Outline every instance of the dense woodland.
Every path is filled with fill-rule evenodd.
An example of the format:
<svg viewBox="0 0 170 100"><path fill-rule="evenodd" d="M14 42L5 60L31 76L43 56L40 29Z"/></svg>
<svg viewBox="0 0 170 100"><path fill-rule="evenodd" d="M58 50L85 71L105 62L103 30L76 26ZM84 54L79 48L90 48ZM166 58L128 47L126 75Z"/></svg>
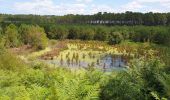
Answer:
<svg viewBox="0 0 170 100"><path fill-rule="evenodd" d="M11 24L3 28L0 29L2 37L5 36L6 40L6 45L10 47L15 47L19 46L23 44L40 45L40 44L35 44L31 42L36 42L40 41L42 42L38 42L43 46L39 46L39 48L43 48L46 47L42 45L48 45L44 42L47 42L46 36L50 39L61 39L59 40L68 39L72 39L89 40L93 40L106 41L110 44L117 44L123 41L128 40L136 42L147 42L165 45L168 46L170 45L170 33L169 35L170 28L167 26L113 26L111 27L103 26L77 25L73 25L75 26L69 25L53 25L42 27L41 27L37 25L29 25L23 24L19 25Z"/></svg>
<svg viewBox="0 0 170 100"><path fill-rule="evenodd" d="M100 13L93 15L76 15L54 16L24 15L15 15L1 14L0 17L0 90L0 100L42 100L46 99L51 100L94 100L92 99L99 100L170 100L170 26L170 13L147 13L127 12L125 13ZM49 41L53 40L62 41L67 39L72 40L80 40L85 43L88 41L99 41L105 43L110 46L122 48L132 53L136 51L138 55L138 59L133 59L130 63L130 67L128 70L108 73L95 69L91 66L87 69L71 70L66 68L60 67L55 68L33 60L25 61L23 60L21 55L18 55L11 52L10 49L17 48L28 45L36 51L40 51L49 46ZM147 59L146 52L147 50L151 56ZM156 57L153 53L154 50L157 50ZM99 44L91 44L95 46Z"/></svg>
<svg viewBox="0 0 170 100"><path fill-rule="evenodd" d="M12 23L16 26L15 30L21 33L22 29L22 27L26 27L23 24L38 26L38 25L43 28L44 28L46 34L49 39L72 39L91 40L95 40L108 41L116 43L120 42L120 41L128 39L137 42L153 42L153 43L169 45L170 44L169 39L169 33L170 27L169 29L170 21L170 14L168 13L151 13L153 12L147 13L128 12L124 13L108 13L104 12L104 13L99 12L99 13L92 15L74 15L56 16L48 15L50 16L28 15L14 15L0 14L1 30L4 34L7 26L11 23ZM112 37L117 38L113 40ZM115 26L115 25L119 25L119 26Z"/></svg>
<svg viewBox="0 0 170 100"><path fill-rule="evenodd" d="M128 11L124 13L111 13L103 12L105 13L100 12L96 14L92 15L68 15L62 16L46 15L42 16L36 15L14 15L4 14L0 14L0 21L6 23L12 23L10 22L17 23L22 23L41 24L90 24L94 25L98 24L103 25L145 25L149 26L162 25L170 25L170 13L154 13L150 12L148 13L130 12Z"/></svg>

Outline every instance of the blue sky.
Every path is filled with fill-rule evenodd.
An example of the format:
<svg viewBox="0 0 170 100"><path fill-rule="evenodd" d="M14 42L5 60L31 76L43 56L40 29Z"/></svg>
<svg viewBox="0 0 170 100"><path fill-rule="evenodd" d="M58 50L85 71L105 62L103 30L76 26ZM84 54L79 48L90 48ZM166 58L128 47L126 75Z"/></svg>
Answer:
<svg viewBox="0 0 170 100"><path fill-rule="evenodd" d="M0 13L17 14L29 14L48 15L56 15L75 14L93 14L99 12L123 12L127 11L142 12L151 12L149 11L156 12L170 12L170 0L0 0Z"/></svg>

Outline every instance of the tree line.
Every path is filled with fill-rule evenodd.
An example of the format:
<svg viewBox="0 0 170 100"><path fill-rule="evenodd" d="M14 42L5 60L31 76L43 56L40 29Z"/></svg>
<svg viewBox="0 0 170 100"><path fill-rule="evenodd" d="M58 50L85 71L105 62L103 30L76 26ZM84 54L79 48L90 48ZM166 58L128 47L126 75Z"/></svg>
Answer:
<svg viewBox="0 0 170 100"><path fill-rule="evenodd" d="M111 27L99 25L95 26L91 25L46 25L42 26L34 25L21 24L21 25L10 24L5 27L0 27L0 31L1 37L3 37L7 46L10 47L16 47L23 44L28 44L40 49L46 48L48 39L58 39L60 40L65 39L69 39L92 40L105 41L112 45L121 43L123 41L127 40L135 42L147 42L165 45L170 47L170 28L167 26L111 26Z"/></svg>
<svg viewBox="0 0 170 100"><path fill-rule="evenodd" d="M150 26L161 25L170 25L170 13L155 13L151 12L147 13L133 12L128 11L124 13L114 13L100 12L96 14L92 15L76 15L70 14L62 16L48 15L41 16L39 15L16 15L4 14L0 14L0 22L7 23L17 23L36 24L74 24L83 24L102 25L146 25Z"/></svg>
<svg viewBox="0 0 170 100"><path fill-rule="evenodd" d="M136 42L148 42L152 43L161 44L169 46L170 42L170 32L169 34L170 29L169 27L161 26L121 26L114 26L110 27L104 26L94 26L84 25L78 26L80 25L75 26L69 25L53 25L49 27L47 28L45 28L48 38L53 39L75 39L86 40L90 40L107 41L109 44L114 45L112 44L117 44L123 41L128 40Z"/></svg>

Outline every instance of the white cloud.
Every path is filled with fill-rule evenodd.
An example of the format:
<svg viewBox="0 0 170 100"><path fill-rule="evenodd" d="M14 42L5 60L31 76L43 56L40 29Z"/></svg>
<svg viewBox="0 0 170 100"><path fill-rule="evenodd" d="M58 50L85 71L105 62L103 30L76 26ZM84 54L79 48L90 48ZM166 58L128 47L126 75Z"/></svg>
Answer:
<svg viewBox="0 0 170 100"><path fill-rule="evenodd" d="M157 3L161 5L162 6L166 7L170 7L170 0L137 0L138 2L143 3L151 3L149 4L153 3Z"/></svg>
<svg viewBox="0 0 170 100"><path fill-rule="evenodd" d="M137 0L135 1L146 3L163 3L170 2L170 0Z"/></svg>
<svg viewBox="0 0 170 100"><path fill-rule="evenodd" d="M77 2L88 3L92 2L94 0L76 0Z"/></svg>
<svg viewBox="0 0 170 100"><path fill-rule="evenodd" d="M145 6L140 3L136 1L131 1L133 2L130 2L122 6L121 5L122 10L127 10L125 11L129 10L133 10L134 11L140 9L144 7Z"/></svg>
<svg viewBox="0 0 170 100"><path fill-rule="evenodd" d="M39 14L37 13L44 14L42 13L48 11L50 13L54 12L54 9L57 7L54 6L52 1L50 0L42 0L40 3L40 0L35 0L32 2L19 2L14 4L14 8L19 12L29 13L34 14Z"/></svg>
<svg viewBox="0 0 170 100"><path fill-rule="evenodd" d="M74 2L70 3L58 2L54 2L54 0L31 0L33 1L28 1L18 2L14 4L12 8L14 8L14 13L21 14L31 14L50 15L56 15L75 14L93 14L99 12L116 12L135 11L143 12L154 11L159 11L168 12L168 9L170 12L170 0L133 0L130 2L126 4L122 5L121 4L119 8L116 8L108 5L102 4L92 4L93 2L93 0L74 0ZM162 7L165 9L160 9L160 7ZM147 5L152 5L153 3L153 6L149 6ZM155 2L156 4L158 6L155 6Z"/></svg>
<svg viewBox="0 0 170 100"><path fill-rule="evenodd" d="M115 10L111 7L107 5L91 5L91 9L89 10L89 14L90 12L94 14L94 13L103 12L114 12Z"/></svg>
<svg viewBox="0 0 170 100"><path fill-rule="evenodd" d="M141 10L146 12L150 11L157 12L169 12L170 10L170 0L132 0L132 1L126 4L121 6L122 10L121 8L121 11L126 11L128 10L133 11L141 11ZM164 9L159 9L161 7L165 9L163 10ZM153 6L149 6L151 5L153 4Z"/></svg>
<svg viewBox="0 0 170 100"><path fill-rule="evenodd" d="M86 5L81 3L70 4L66 4L62 3L56 5L52 0L35 0L32 2L24 2L20 3L22 2L15 3L14 8L18 11L16 12L20 12L28 14L38 14L42 15L46 14L51 15L55 14L60 15L72 13L70 14L76 14L77 12L81 14L82 12L83 14L85 7L86 9Z"/></svg>
<svg viewBox="0 0 170 100"><path fill-rule="evenodd" d="M91 4L87 4L85 3L93 1L91 0L76 0L76 2L74 3L64 3L56 4L52 1L54 0L34 0L31 2L32 1L26 2L21 2L15 3L14 7L16 11L16 13L21 13L21 12L25 14L32 14L49 15L57 15L74 14L93 14L99 12L113 12L113 8L106 5L99 5Z"/></svg>
<svg viewBox="0 0 170 100"><path fill-rule="evenodd" d="M161 5L165 7L170 8L170 0L169 2L161 3Z"/></svg>

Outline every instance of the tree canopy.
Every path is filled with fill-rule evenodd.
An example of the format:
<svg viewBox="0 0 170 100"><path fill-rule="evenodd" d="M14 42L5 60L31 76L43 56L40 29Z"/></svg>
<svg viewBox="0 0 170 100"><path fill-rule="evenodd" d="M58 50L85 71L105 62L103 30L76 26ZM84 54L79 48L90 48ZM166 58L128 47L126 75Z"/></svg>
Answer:
<svg viewBox="0 0 170 100"><path fill-rule="evenodd" d="M150 25L154 26L159 25L170 25L170 13L157 13L149 12L147 13L133 12L128 11L124 13L114 13L100 12L96 14L92 15L73 15L71 14L62 16L46 15L42 16L38 15L14 15L4 14L0 14L0 19L1 17L2 22L7 23L13 22L14 23L18 23L37 24L53 24L51 23L56 24L54 23L61 24L90 24L97 25L95 24L106 25Z"/></svg>

